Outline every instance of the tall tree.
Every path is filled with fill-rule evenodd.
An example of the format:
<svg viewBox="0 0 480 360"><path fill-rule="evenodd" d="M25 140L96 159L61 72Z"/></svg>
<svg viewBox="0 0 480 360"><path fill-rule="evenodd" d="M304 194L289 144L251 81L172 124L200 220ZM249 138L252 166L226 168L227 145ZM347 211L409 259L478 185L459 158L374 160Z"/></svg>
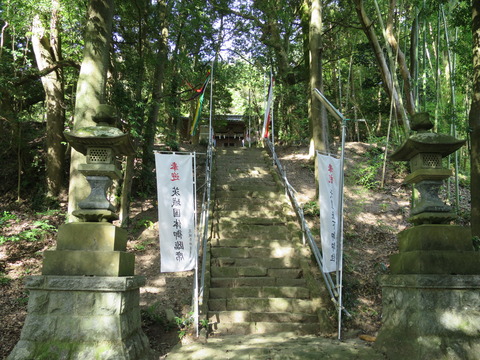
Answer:
<svg viewBox="0 0 480 360"><path fill-rule="evenodd" d="M95 114L97 106L105 102L105 93L107 74L109 63L110 46L112 31L113 7L114 0L90 0L87 11L87 21L85 33L84 57L81 66L77 87L74 117L74 129L95 125L92 118ZM75 221L72 212L77 209L77 203L89 193L89 186L84 177L78 170L78 165L85 162L85 156L78 152L72 149L71 159L69 193L69 202L68 207L69 221Z"/></svg>
<svg viewBox="0 0 480 360"><path fill-rule="evenodd" d="M321 0L312 0L310 5L309 40L309 70L310 89L309 94L310 98L309 117L311 132L311 136L310 157L314 156L314 150L324 151L326 146L325 141L325 133L326 129L325 122L325 114L323 106L314 94L314 88L323 91L322 66L322 23Z"/></svg>
<svg viewBox="0 0 480 360"><path fill-rule="evenodd" d="M382 47L376 34L374 24L370 19L365 9L363 0L353 0L357 14L363 29L371 46L375 56L384 86L384 88L390 98L394 104L396 110L403 122L406 130L409 128L408 121L406 117L406 112L398 90L394 81L394 77L392 73L396 69L390 69Z"/></svg>
<svg viewBox="0 0 480 360"><path fill-rule="evenodd" d="M47 195L51 197L57 196L60 192L63 183L64 157L65 150L62 144L65 117L64 92L62 74L62 68L60 67L54 70L41 77L45 95L46 125L46 139L47 157L46 162L47 174L46 178L47 184ZM50 27L48 32L41 19L41 14L36 14L33 20L32 29L32 45L34 52L38 68L41 72L56 62L61 61L61 53L59 28L60 5L59 0L52 0L52 5Z"/></svg>
<svg viewBox="0 0 480 360"><path fill-rule="evenodd" d="M480 210L480 0L472 0L472 15L473 55L473 86L472 101L469 116L469 122L471 134L471 216L472 236L480 236Z"/></svg>
<svg viewBox="0 0 480 360"><path fill-rule="evenodd" d="M167 41L168 31L166 21L166 11L167 9L165 1L157 1L157 9L159 16L160 27L161 31L157 40L157 51L155 65L151 94L152 99L147 120L145 124L143 141L142 156L142 181L147 183L150 188L154 188L154 176L153 171L155 162L154 157L154 142L157 128L159 121L159 116L160 106L163 99L164 80L165 74L164 75L168 52Z"/></svg>

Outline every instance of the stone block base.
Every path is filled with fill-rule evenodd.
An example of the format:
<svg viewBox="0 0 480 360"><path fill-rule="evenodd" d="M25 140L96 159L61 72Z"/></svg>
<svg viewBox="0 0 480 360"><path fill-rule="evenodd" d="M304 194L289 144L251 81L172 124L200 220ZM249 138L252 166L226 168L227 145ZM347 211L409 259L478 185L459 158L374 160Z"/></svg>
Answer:
<svg viewBox="0 0 480 360"><path fill-rule="evenodd" d="M127 234L125 230L108 223L70 223L62 225L59 229L57 240L57 246L56 250L48 251L44 251L44 258L42 274L51 276L55 275L66 276L107 276L118 277L133 276L135 264L134 254L126 252Z"/></svg>
<svg viewBox="0 0 480 360"><path fill-rule="evenodd" d="M75 251L67 250L44 251L44 259L42 271L43 275L75 276L80 274L84 274L88 276L110 277L125 276L130 276L134 274L135 262L135 254L116 251L89 251L77 250Z"/></svg>
<svg viewBox="0 0 480 360"><path fill-rule="evenodd" d="M431 224L426 224L406 229L398 234L399 246L400 253L390 256L390 268L391 274L397 275L404 274L426 274L471 275L480 274L480 252L474 251L472 240L471 231L469 227L464 227L451 225Z"/></svg>
<svg viewBox="0 0 480 360"><path fill-rule="evenodd" d="M67 359L95 359L136 360L151 359L152 356L148 341L141 328L139 301L139 287L144 284L144 279L139 277L93 277L71 276L32 276L27 279L26 287L30 292L27 317L19 341L7 360L46 359L52 360Z"/></svg>
<svg viewBox="0 0 480 360"><path fill-rule="evenodd" d="M430 360L454 359L463 360L478 360L480 352L480 275L388 275L380 277L383 296L383 322L374 347L386 354L388 359L395 360L415 359Z"/></svg>

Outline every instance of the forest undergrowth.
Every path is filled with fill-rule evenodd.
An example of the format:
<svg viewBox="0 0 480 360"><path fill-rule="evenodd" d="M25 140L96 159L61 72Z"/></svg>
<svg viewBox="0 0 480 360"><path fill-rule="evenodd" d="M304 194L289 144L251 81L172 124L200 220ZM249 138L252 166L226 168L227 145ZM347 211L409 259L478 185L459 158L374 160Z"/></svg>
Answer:
<svg viewBox="0 0 480 360"><path fill-rule="evenodd" d="M381 325L381 289L377 280L378 275L388 274L389 256L397 251L397 233L410 226L406 221L409 213L410 189L401 183L408 171L404 164L387 163L384 185L380 187L383 151L381 147L364 143L347 143L345 166L344 272L343 281L344 306L352 317L344 317L343 328L345 338L368 334L374 338ZM24 288L25 276L41 274L42 252L55 247L56 230L65 221L66 197L59 198L54 208L34 206L27 200L17 201L11 193L4 193L0 199L0 306L2 310L0 358L4 359L17 343L27 313L28 293ZM136 274L146 276L148 282L141 292L142 326L153 348L161 358L182 338L184 342L192 338L189 333L192 273L160 274L159 267L158 228L155 196L142 195L134 198L131 208L131 220L127 230L129 234L128 251L136 253ZM297 192L297 200L304 208L309 226L319 243L318 203L316 197L313 161L308 158L308 148L304 146L277 146L276 150L286 170L288 179ZM460 187L462 223L468 224L470 195L466 187Z"/></svg>

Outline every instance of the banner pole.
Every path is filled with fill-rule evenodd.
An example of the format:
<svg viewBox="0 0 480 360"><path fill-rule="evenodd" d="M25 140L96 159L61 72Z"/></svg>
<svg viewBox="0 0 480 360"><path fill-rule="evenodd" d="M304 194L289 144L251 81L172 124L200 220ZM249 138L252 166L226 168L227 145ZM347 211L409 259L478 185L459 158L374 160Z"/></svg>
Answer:
<svg viewBox="0 0 480 360"><path fill-rule="evenodd" d="M341 340L341 314L343 309L342 298L342 277L343 273L342 269L343 249L343 206L344 168L345 136L346 137L346 119L330 102L316 87L314 90L314 95L320 100L330 113L333 116L338 120L342 122L342 140L340 162L340 173L339 196L339 223L339 241L337 243L337 259L336 282L337 290L339 295L338 302L338 339Z"/></svg>
<svg viewBox="0 0 480 360"><path fill-rule="evenodd" d="M209 123L209 140L208 144L210 145L212 141L213 134L212 119L213 99L213 76L214 62L213 60L211 64L210 81L210 96Z"/></svg>
<svg viewBox="0 0 480 360"><path fill-rule="evenodd" d="M197 225L198 227L197 220L197 205L196 182L196 152L194 152L189 155L192 156L193 170L192 168L193 176L193 183L194 205L194 232L193 237L197 242L196 247L197 251L195 259L194 285L194 320L196 331L196 336L199 337L199 298L198 293L199 295L198 282L198 260L199 256L198 249L198 240L199 242L198 236Z"/></svg>
<svg viewBox="0 0 480 360"><path fill-rule="evenodd" d="M339 240L337 243L337 271L336 278L339 296L338 300L339 304L338 311L338 340L341 340L341 326L343 303L342 304L343 282L343 229L344 223L343 218L344 196L344 166L345 148L346 126L346 118L342 122L342 139L340 163L339 205L338 214L340 223L339 226Z"/></svg>

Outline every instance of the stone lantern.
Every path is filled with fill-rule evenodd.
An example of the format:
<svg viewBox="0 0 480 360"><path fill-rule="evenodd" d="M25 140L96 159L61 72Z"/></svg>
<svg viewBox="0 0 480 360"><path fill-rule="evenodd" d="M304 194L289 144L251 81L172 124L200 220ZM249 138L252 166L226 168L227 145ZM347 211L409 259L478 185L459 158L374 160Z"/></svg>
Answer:
<svg viewBox="0 0 480 360"><path fill-rule="evenodd" d="M438 134L428 131L433 127L426 114L415 114L412 120L412 129L418 132L409 137L403 145L390 156L393 161L410 161L411 173L405 179L405 183L411 184L420 196L413 202L409 221L414 225L398 234L399 253L390 256L390 274L379 276L379 282L382 288L382 325L374 346L392 360L417 359L477 359L480 349L479 327L480 321L480 252L474 251L470 227L449 224L455 217L455 213L439 197L439 189L444 180L451 176L451 170L442 168L442 159L458 149L466 142L447 135Z"/></svg>
<svg viewBox="0 0 480 360"><path fill-rule="evenodd" d="M44 253L42 275L26 278L26 287L30 292L27 316L20 340L8 358L9 360L48 359L103 359L136 360L152 359L152 355L147 338L141 329L139 288L145 284L145 278L134 275L134 254L126 252L127 231L110 223L117 218L114 208L107 199L106 192L112 181L121 177L114 157L134 154L134 149L129 136L113 126L115 119L113 108L107 105L100 105L94 118L98 126L87 127L65 133L65 137L76 150L86 155L86 164L80 165L78 170L85 176L91 188L90 194L78 204L80 208L73 213L82 221L64 224L59 228L56 249Z"/></svg>
<svg viewBox="0 0 480 360"><path fill-rule="evenodd" d="M428 113L418 113L413 116L411 124L413 130L418 132L410 137L389 157L394 161L409 161L411 170L411 174L406 177L404 183L413 185L414 190L414 194L419 194L420 198L414 200L409 221L414 224L439 223L446 223L456 218L450 206L446 205L439 197L439 192L444 180L448 178L452 175L452 171L442 167L442 159L454 152L464 145L465 140L459 140L449 135L438 134L433 132L428 132L434 125L430 122Z"/></svg>
<svg viewBox="0 0 480 360"><path fill-rule="evenodd" d="M470 228L462 226L451 225L447 224L457 217L453 210L440 199L439 192L444 180L452 175L452 171L442 167L442 159L459 149L466 142L447 135L439 134L429 131L433 126L427 113L418 113L412 117L412 127L417 133L410 136L391 156L392 161L410 161L411 172L405 179L405 183L412 184L414 193L418 192L420 196L413 201L411 215L408 219L414 226L399 233L398 237L400 253L391 256L390 271L395 274L409 273L414 274L467 274L480 273L480 261L479 253L473 251L473 247Z"/></svg>
<svg viewBox="0 0 480 360"><path fill-rule="evenodd" d="M91 190L87 197L78 203L79 209L72 213L82 221L65 224L59 228L56 251L46 251L43 267L43 275L84 275L107 276L125 276L134 274L134 255L126 252L127 235L125 230L114 226L110 222L118 218L114 208L107 198L107 191L113 180L119 179L121 174L116 161L117 156L133 155L135 152L129 135L122 132L114 126L116 119L114 108L107 105L99 105L96 114L93 118L97 125L78 129L71 132L65 132L65 137L72 147L86 156L86 163L79 165L78 171L85 176L90 186Z"/></svg>
<svg viewBox="0 0 480 360"><path fill-rule="evenodd" d="M107 105L100 105L93 119L97 124L97 126L84 127L72 132L65 132L65 136L67 140L74 149L86 156L86 164L80 164L77 170L85 176L90 186L91 191L88 197L78 203L80 209L73 212L73 215L84 221L112 221L118 218L114 211L113 205L107 200L106 193L113 180L118 180L121 174L115 160L117 156L130 156L135 154L134 148L129 134L124 133L114 126L116 119L114 109Z"/></svg>

